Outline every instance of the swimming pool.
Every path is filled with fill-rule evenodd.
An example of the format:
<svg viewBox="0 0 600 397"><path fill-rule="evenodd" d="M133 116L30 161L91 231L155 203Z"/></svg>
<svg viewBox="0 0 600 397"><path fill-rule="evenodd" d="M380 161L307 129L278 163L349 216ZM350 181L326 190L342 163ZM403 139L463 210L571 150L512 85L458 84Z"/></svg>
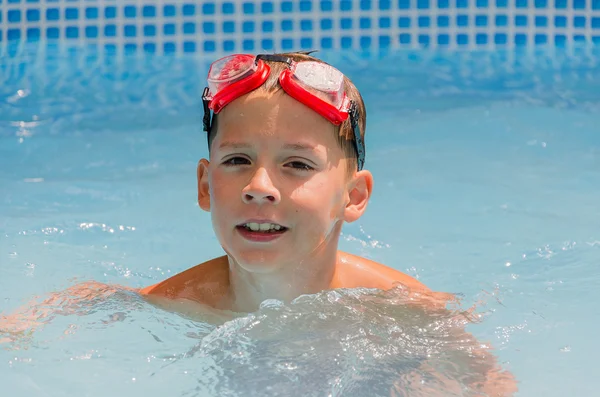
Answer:
<svg viewBox="0 0 600 397"><path fill-rule="evenodd" d="M360 254L416 276L433 289L460 294L464 310L474 305L482 320L467 327L476 338L492 344L502 366L516 375L522 396L595 395L599 343L594 333L598 322L600 239L600 73L595 52L574 56L510 52L441 53L430 51L405 51L374 54L335 51L319 54L342 69L362 91L368 108L367 164L375 177L374 195L366 216L345 228L340 249ZM200 56L138 55L119 57L95 50L65 50L40 44L20 50L2 62L0 96L0 216L1 312L7 312L84 280L135 287L151 284L221 253L207 217L196 205L195 164L208 151L201 127L201 93L208 60ZM45 326L33 332L0 333L0 379L10 395L44 396L75 395L387 395L393 387L399 395L428 395L443 388L434 375L425 373L418 381L408 375L427 356L439 372L460 383L470 371L453 366L465 343L444 333L465 319L453 316L430 317L403 309L399 297L363 290L332 292L304 297L292 304L268 301L260 311L219 326L180 317L152 306L124 290L64 307L63 300L52 303L53 311L32 313Z"/></svg>

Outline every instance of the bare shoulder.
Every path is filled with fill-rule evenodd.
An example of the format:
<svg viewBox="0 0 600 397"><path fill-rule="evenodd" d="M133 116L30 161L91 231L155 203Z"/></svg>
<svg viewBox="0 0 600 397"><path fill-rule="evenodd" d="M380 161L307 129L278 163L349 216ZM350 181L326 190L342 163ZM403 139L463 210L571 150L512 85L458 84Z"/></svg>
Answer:
<svg viewBox="0 0 600 397"><path fill-rule="evenodd" d="M141 295L157 296L174 299L182 298L196 300L205 292L209 291L213 294L217 294L227 286L228 281L227 260L225 255L202 263L184 271L156 284L138 290Z"/></svg>
<svg viewBox="0 0 600 397"><path fill-rule="evenodd" d="M339 251L338 254L338 264L336 273L337 279L341 287L353 288L358 287L377 288L385 290L389 289L400 283L412 290L419 290L425 292L431 291L428 287L413 277L402 272L374 261L362 257Z"/></svg>

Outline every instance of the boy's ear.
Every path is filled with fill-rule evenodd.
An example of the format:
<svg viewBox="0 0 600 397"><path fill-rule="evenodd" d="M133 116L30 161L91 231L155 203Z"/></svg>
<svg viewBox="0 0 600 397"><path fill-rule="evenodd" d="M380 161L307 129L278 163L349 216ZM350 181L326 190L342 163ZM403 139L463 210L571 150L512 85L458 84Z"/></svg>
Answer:
<svg viewBox="0 0 600 397"><path fill-rule="evenodd" d="M344 211L344 220L347 222L353 222L360 218L365 211L372 192L373 184L373 175L367 170L363 170L356 173L355 174L349 184L349 190L348 194L349 200Z"/></svg>
<svg viewBox="0 0 600 397"><path fill-rule="evenodd" d="M201 159L198 164L197 169L198 201L199 207L208 212L210 211L210 191L209 186L208 171L209 161L206 159Z"/></svg>

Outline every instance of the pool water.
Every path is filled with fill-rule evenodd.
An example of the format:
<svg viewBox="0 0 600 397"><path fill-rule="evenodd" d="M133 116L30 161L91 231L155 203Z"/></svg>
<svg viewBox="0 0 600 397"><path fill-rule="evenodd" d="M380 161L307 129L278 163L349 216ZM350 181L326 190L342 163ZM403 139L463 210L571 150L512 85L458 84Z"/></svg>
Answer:
<svg viewBox="0 0 600 397"><path fill-rule="evenodd" d="M209 60L201 57L116 56L87 49L68 50L41 45L12 52L0 60L0 311L4 315L23 309L42 326L0 330L0 380L9 396L118 395L143 396L280 395L324 396L429 395L473 395L465 385L478 371L467 355L472 340L452 333L469 321L457 311L432 315L406 308L402 290L385 293L361 289L324 292L288 304L268 300L259 311L222 324L191 319L156 308L126 289L107 287L115 285L135 288L152 284L221 253L207 214L196 207L195 165L207 152L200 97ZM490 343L501 366L515 374L521 396L596 396L599 344L595 330L600 324L600 228L600 52L570 56L555 54L401 52L380 54L319 53L348 75L363 93L368 111L366 167L375 175L375 191L365 217L345 227L340 247L410 273L435 290L460 294L462 310L473 307L482 317L466 327L481 343ZM60 291L90 279L107 285L92 295L76 297ZM425 359L436 370L429 373L418 368ZM464 387L451 392L442 377ZM60 292L53 303L39 303L53 292Z"/></svg>

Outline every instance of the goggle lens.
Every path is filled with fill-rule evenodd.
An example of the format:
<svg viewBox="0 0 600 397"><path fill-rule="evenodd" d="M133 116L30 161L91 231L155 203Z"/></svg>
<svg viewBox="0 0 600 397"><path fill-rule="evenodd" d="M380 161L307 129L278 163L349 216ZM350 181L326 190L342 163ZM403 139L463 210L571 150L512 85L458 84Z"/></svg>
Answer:
<svg viewBox="0 0 600 397"><path fill-rule="evenodd" d="M235 55L222 58L213 63L210 68L207 79L210 92L213 95L228 86L254 73L257 67L255 60L255 56L249 55Z"/></svg>
<svg viewBox="0 0 600 397"><path fill-rule="evenodd" d="M307 90L324 101L332 105L337 109L340 109L343 103L345 95L344 92L344 76L340 71L326 64L308 61L296 63L293 72L293 78Z"/></svg>

